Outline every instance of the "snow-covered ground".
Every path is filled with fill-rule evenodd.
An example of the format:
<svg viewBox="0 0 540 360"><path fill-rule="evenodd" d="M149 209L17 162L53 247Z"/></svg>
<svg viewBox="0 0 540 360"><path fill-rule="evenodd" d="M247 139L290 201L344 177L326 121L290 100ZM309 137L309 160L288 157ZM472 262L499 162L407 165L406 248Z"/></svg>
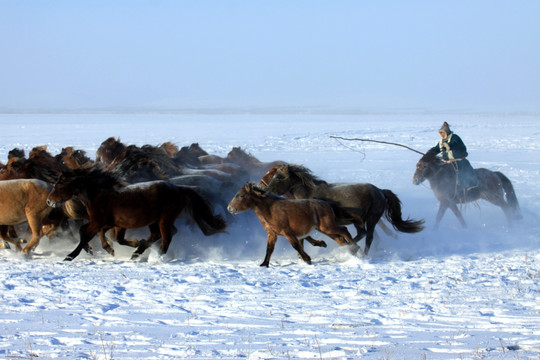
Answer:
<svg viewBox="0 0 540 360"><path fill-rule="evenodd" d="M284 238L280 238L269 268L260 268L266 245L265 233L252 213L238 214L231 222L227 234L208 237L181 224L167 255L161 258L153 248L138 263L130 260L131 250L115 244L116 258L109 255L95 242L95 255L83 254L72 262L64 262L63 257L75 247L75 239L43 239L29 259L11 250L0 250L0 358L11 359L238 359L540 359L540 119L539 115L379 114L215 114L26 114L0 115L0 161L6 163L8 150L47 144L54 155L67 145L85 150L93 158L101 142L110 136L118 137L125 143L158 145L168 140L182 147L197 141L207 152L223 156L239 145L262 161L281 160L305 165L321 178L330 182L367 182L392 190L403 200L403 216L426 219L426 230L415 235L399 234L398 240L381 233L367 258L354 257L327 238L328 248L306 247L314 265L304 264ZM331 135L396 142L424 151L438 142L437 130L445 119L467 144L472 165L504 172L513 182L525 218L510 228L500 209L483 201L462 207L469 229L462 229L451 212L446 214L438 231L432 230L438 205L428 185L414 186L411 181L419 155L402 148L382 144L336 141Z"/></svg>

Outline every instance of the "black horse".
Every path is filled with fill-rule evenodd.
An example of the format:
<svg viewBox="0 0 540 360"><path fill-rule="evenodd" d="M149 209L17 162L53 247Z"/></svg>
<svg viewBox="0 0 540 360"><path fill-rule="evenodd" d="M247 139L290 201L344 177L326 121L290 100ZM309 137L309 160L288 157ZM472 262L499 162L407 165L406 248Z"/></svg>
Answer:
<svg viewBox="0 0 540 360"><path fill-rule="evenodd" d="M316 198L332 202L336 216L336 222L340 225L353 224L358 232L353 241L358 242L366 235L366 242L364 254L367 255L373 240L374 228L384 214L397 231L408 233L416 233L423 229L423 220L402 219L400 200L392 191L381 189L369 183L345 184L332 184L319 179L313 175L309 169L299 165L286 165L279 168L265 190L278 194L284 194L288 192L296 198Z"/></svg>
<svg viewBox="0 0 540 360"><path fill-rule="evenodd" d="M508 178L500 172L494 172L484 168L475 169L478 180L479 186L464 191L458 184L456 171L452 163L444 163L442 159L432 152L427 152L419 161L416 166L416 170L413 177L413 184L418 185L427 179L436 197L440 203L439 209L436 218L436 227L438 226L446 210L450 208L458 219L462 226L466 228L466 223L457 205L482 199L486 200L497 206L501 207L509 222L521 218L520 207L512 184Z"/></svg>

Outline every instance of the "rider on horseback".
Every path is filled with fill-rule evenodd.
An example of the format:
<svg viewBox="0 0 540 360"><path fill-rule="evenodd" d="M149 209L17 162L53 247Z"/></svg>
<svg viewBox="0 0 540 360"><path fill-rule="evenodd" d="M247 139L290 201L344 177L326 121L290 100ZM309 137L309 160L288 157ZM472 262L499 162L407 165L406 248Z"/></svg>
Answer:
<svg viewBox="0 0 540 360"><path fill-rule="evenodd" d="M442 157L445 162L452 165L456 171L458 184L457 184L464 192L478 186L478 181L476 173L469 162L466 158L468 156L467 149L461 138L450 130L449 124L445 121L439 131L441 138L438 144L429 150L429 152L434 152L435 154L442 153Z"/></svg>

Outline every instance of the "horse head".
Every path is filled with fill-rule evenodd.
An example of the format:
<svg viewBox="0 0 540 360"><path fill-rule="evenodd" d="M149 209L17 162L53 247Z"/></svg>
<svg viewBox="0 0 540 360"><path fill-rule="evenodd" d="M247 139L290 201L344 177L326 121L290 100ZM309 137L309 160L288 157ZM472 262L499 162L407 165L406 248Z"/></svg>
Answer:
<svg viewBox="0 0 540 360"><path fill-rule="evenodd" d="M262 189L267 189L268 185L275 175L278 169L279 169L285 165L280 164L276 165L269 170L267 172L261 179L258 183L257 186Z"/></svg>
<svg viewBox="0 0 540 360"><path fill-rule="evenodd" d="M102 142L102 143L96 152L96 161L106 163L104 164L109 164L119 155L127 148L120 140L113 137L109 137L109 138Z"/></svg>
<svg viewBox="0 0 540 360"><path fill-rule="evenodd" d="M428 152L423 155L416 165L416 169L413 178L413 184L418 185L433 176L443 164L442 160L438 157L436 153L432 152Z"/></svg>
<svg viewBox="0 0 540 360"><path fill-rule="evenodd" d="M256 199L266 197L265 191L257 186L252 182L248 182L238 191L228 205L227 210L232 214L236 214L245 211L254 207Z"/></svg>

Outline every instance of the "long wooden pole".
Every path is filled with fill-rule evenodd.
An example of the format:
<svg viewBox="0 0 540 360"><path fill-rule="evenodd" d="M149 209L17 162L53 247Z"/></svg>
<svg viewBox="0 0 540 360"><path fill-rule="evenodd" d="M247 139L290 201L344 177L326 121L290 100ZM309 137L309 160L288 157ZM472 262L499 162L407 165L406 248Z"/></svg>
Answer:
<svg viewBox="0 0 540 360"><path fill-rule="evenodd" d="M402 144L390 142L375 140L369 139L351 138L347 138L336 136L330 136L330 138L338 139L342 140L351 141L355 141L370 142L386 144L393 145L405 148L412 151L422 155L424 155L425 154L417 150Z"/></svg>

